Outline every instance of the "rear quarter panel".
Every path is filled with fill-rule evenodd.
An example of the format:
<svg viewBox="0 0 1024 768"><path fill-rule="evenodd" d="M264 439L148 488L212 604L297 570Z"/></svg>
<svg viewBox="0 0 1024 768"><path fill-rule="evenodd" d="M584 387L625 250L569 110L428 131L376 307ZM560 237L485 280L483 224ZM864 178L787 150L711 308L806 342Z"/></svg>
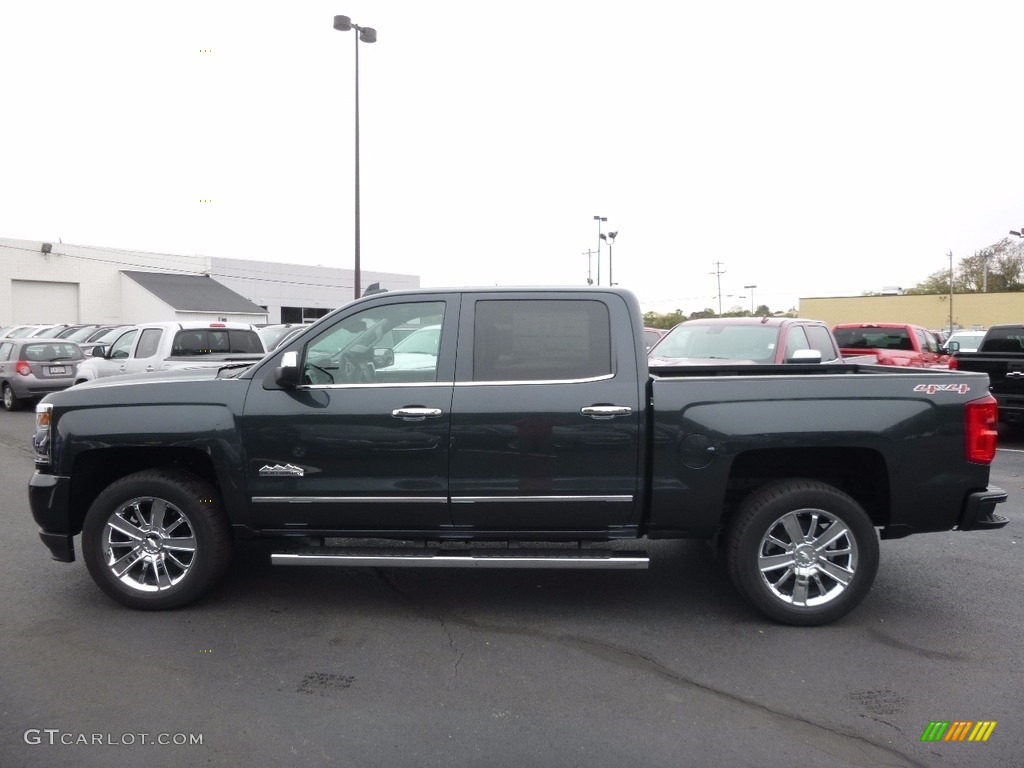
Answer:
<svg viewBox="0 0 1024 768"><path fill-rule="evenodd" d="M650 531L655 535L711 536L719 529L723 514L745 491L735 483L734 468L742 464L745 473L757 475L762 465L767 478L782 465L788 477L807 477L808 471L799 458L814 457L818 465L834 471L836 482L857 483L850 466L843 466L843 456L869 457L871 466L882 467L885 481L864 492L879 494L878 521L909 526L915 530L947 530L956 524L965 491L987 487L989 466L968 464L964 457L964 403L987 395L987 377L915 369L898 372L876 367L835 375L696 376L652 379L653 416ZM817 461L823 456L836 456L834 463ZM795 457L791 464L784 463L787 455Z"/></svg>

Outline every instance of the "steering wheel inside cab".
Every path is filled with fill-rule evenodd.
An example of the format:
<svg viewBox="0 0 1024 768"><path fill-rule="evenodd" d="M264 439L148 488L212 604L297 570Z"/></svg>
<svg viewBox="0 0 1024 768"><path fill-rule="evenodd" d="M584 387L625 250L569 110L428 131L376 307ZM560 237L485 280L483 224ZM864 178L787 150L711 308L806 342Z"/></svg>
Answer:
<svg viewBox="0 0 1024 768"><path fill-rule="evenodd" d="M375 379L370 349L361 348L346 351L336 356L314 356L306 360L304 375L304 384L348 384L373 383Z"/></svg>

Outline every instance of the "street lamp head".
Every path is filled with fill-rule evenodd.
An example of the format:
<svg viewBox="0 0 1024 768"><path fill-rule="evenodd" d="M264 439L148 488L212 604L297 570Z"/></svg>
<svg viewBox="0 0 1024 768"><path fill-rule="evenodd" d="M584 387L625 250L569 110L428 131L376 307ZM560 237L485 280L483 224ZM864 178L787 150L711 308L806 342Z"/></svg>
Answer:
<svg viewBox="0 0 1024 768"><path fill-rule="evenodd" d="M367 43L372 43L377 41L377 34L375 29L367 27L360 28L359 37L360 41Z"/></svg>
<svg viewBox="0 0 1024 768"><path fill-rule="evenodd" d="M602 222L607 221L607 217L596 216L593 217L594 219Z"/></svg>
<svg viewBox="0 0 1024 768"><path fill-rule="evenodd" d="M608 235L609 240L614 240L617 236L617 231L613 231L615 232L609 232Z"/></svg>
<svg viewBox="0 0 1024 768"><path fill-rule="evenodd" d="M352 29L352 25L350 17L339 15L334 16L334 21L333 25L334 29L341 31L348 31Z"/></svg>
<svg viewBox="0 0 1024 768"><path fill-rule="evenodd" d="M1009 233L1012 235L1019 237L1024 237L1024 227L1022 227L1020 231L1016 231L1012 230Z"/></svg>

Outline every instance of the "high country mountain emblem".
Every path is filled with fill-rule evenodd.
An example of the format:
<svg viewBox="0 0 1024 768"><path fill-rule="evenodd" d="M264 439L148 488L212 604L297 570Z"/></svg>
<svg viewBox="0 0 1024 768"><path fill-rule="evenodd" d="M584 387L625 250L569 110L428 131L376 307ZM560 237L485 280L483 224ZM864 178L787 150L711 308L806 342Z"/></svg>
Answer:
<svg viewBox="0 0 1024 768"><path fill-rule="evenodd" d="M284 465L276 464L272 466L270 465L265 465L259 469L258 474L262 477L278 477L282 476L287 477L303 477L306 471L301 467L289 464Z"/></svg>

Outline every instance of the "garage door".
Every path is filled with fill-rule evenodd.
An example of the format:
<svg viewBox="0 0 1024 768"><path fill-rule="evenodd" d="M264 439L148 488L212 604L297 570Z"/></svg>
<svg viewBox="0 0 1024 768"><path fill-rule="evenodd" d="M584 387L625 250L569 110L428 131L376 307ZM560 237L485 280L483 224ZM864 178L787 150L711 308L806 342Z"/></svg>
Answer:
<svg viewBox="0 0 1024 768"><path fill-rule="evenodd" d="M79 321L79 283L17 280L12 280L12 322L17 324L36 323L75 323Z"/></svg>

